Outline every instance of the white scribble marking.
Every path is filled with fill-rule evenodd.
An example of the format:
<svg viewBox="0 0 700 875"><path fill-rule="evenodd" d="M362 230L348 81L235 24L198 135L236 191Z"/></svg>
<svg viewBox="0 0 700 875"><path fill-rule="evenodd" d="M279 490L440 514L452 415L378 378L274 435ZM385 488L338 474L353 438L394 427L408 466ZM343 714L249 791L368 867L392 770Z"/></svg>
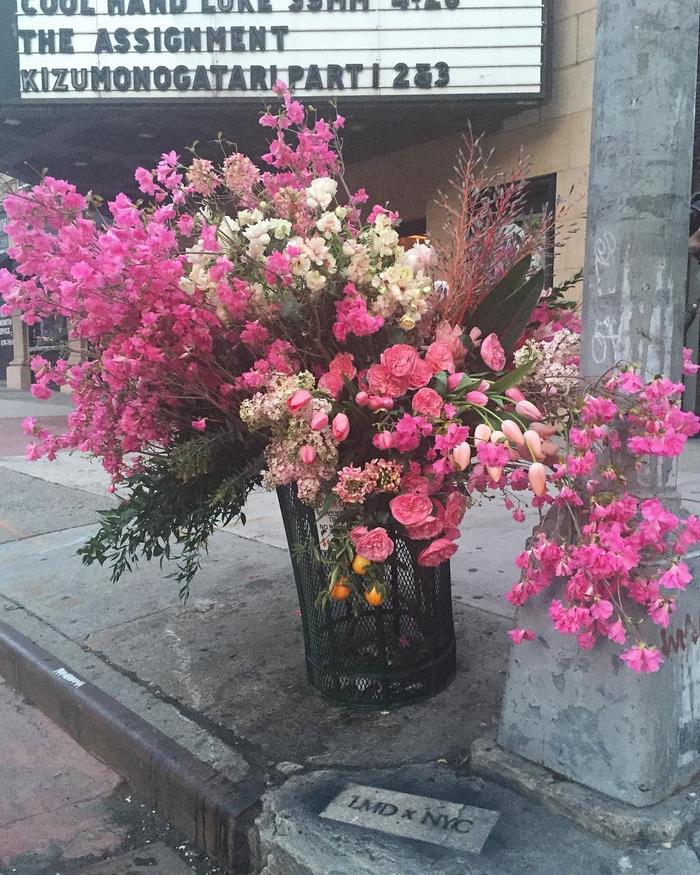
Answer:
<svg viewBox="0 0 700 875"><path fill-rule="evenodd" d="M596 239L594 245L594 263L596 278L596 292L599 297L614 295L617 290L615 285L603 285L603 274L605 270L613 265L614 255L617 249L617 243L615 235L610 232L605 232L602 236Z"/></svg>
<svg viewBox="0 0 700 875"><path fill-rule="evenodd" d="M63 668L59 668L51 672L74 687L79 688L83 686L85 682L80 679Z"/></svg>
<svg viewBox="0 0 700 875"><path fill-rule="evenodd" d="M609 361L616 362L620 360L621 355L621 332L618 320L608 316L603 319L597 319L591 340L591 351L594 362L599 365ZM607 355L610 349L611 356Z"/></svg>

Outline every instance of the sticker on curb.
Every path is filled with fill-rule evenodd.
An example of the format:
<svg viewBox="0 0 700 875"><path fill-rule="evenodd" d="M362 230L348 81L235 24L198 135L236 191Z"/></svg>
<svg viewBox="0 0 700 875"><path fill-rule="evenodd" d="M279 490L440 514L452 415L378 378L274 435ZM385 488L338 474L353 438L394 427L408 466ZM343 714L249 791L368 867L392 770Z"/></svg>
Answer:
<svg viewBox="0 0 700 875"><path fill-rule="evenodd" d="M76 688L82 687L85 683L77 677L69 672L64 668L54 669L52 673Z"/></svg>
<svg viewBox="0 0 700 875"><path fill-rule="evenodd" d="M348 784L319 815L324 818L380 831L401 837L409 838L449 847L472 853L480 853L499 816L499 812L417 795L402 793L362 785Z"/></svg>

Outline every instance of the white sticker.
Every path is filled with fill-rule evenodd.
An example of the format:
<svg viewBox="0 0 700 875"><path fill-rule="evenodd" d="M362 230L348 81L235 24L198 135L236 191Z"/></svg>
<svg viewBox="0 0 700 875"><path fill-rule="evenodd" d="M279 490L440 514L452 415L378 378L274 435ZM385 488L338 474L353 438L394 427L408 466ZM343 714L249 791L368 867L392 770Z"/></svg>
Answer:
<svg viewBox="0 0 700 875"><path fill-rule="evenodd" d="M330 545L332 525L332 519L330 514L326 514L322 517L317 519L316 523L318 532L319 546L322 552L327 552Z"/></svg>

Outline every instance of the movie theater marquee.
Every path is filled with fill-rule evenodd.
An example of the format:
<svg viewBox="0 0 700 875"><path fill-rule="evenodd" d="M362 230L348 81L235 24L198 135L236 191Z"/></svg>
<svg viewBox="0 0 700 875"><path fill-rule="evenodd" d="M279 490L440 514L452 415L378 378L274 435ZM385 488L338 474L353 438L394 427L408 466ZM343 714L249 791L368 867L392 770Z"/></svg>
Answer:
<svg viewBox="0 0 700 875"><path fill-rule="evenodd" d="M279 77L307 95L406 96L537 96L542 93L543 39L543 3L532 0L17 0L16 28L16 63L3 65L3 98L26 101L192 98L261 98Z"/></svg>

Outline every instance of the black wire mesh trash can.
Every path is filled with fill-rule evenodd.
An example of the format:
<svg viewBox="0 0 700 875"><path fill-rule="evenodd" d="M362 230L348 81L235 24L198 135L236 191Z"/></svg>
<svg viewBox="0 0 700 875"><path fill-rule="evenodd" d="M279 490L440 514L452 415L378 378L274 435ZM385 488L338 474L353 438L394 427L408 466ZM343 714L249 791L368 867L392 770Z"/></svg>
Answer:
<svg viewBox="0 0 700 875"><path fill-rule="evenodd" d="M395 554L385 566L389 593L382 606L374 607L364 603L360 609L345 602L328 601L320 608L316 603L317 595L329 586L325 569L312 559L308 544L319 544L314 510L297 498L295 486L284 486L277 490L289 546L302 617L307 673L310 683L332 702L359 708L380 709L424 699L444 689L454 678L456 662L449 561L434 569L418 566L405 540L395 537Z"/></svg>

